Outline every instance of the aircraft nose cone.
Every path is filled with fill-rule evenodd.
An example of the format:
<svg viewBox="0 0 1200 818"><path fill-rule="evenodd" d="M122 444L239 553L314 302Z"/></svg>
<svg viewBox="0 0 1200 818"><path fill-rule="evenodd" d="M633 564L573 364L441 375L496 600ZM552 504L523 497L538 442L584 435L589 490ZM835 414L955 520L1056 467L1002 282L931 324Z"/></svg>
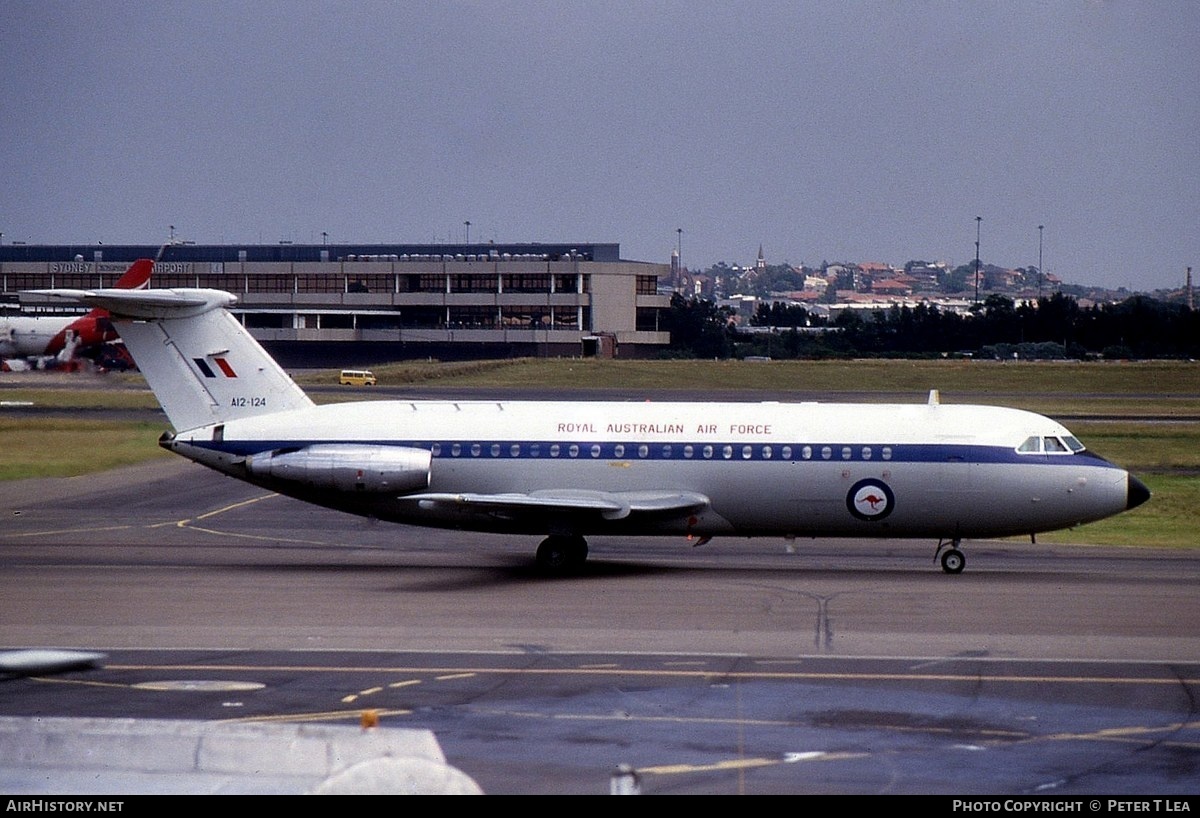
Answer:
<svg viewBox="0 0 1200 818"><path fill-rule="evenodd" d="M1146 485L1133 475L1128 475L1127 500L1126 510L1130 510L1144 503L1151 498L1151 493Z"/></svg>

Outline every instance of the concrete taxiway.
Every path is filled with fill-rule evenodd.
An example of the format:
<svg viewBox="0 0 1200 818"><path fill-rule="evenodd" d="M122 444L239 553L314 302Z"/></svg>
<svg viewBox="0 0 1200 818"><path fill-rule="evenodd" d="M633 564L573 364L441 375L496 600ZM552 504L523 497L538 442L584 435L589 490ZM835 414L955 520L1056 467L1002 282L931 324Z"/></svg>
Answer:
<svg viewBox="0 0 1200 818"><path fill-rule="evenodd" d="M596 538L585 572L549 580L532 566L536 540L408 528L362 520L280 498L178 459L88 477L0 483L0 649L102 652L104 659L90 667L45 674L11 673L1 682L0 717L185 721L203 724L324 724L358 731L367 712L380 729L430 731L449 766L489 794L606 794L629 774L643 794L936 793L1192 793L1200 771L1200 734L1192 713L1200 690L1200 551L1038 545L1016 541L966 543L966 573L946 576L933 560L935 544L886 541L715 541L699 548L683 540ZM7 792L135 791L142 785L111 773L82 786L64 774L40 791L28 779L0 769L0 788ZM209 791L199 777L190 791Z"/></svg>

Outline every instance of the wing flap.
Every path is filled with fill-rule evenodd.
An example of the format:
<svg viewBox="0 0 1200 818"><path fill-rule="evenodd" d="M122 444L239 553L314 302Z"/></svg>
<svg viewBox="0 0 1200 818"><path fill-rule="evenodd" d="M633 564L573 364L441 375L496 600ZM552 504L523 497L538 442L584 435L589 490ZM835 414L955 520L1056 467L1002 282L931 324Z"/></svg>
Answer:
<svg viewBox="0 0 1200 818"><path fill-rule="evenodd" d="M457 510L473 510L485 513L516 515L543 513L566 513L595 514L607 520L620 520L635 514L685 515L694 513L708 506L710 502L706 496L692 492L670 491L604 492L583 490L556 489L521 493L484 494L480 493L433 493L413 495L403 499L418 501L422 508L433 509L439 506L450 506Z"/></svg>

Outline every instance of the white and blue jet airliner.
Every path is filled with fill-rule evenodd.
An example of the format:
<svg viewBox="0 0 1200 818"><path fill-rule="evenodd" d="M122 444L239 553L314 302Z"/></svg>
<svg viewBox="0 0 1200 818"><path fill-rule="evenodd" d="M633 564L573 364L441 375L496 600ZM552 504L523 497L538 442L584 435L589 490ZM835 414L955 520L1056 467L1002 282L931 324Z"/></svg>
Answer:
<svg viewBox="0 0 1200 818"><path fill-rule="evenodd" d="M964 567L962 540L1036 535L1110 517L1140 505L1151 496L1145 484L1124 469L1089 451L1062 424L1038 414L1003 407L941 404L933 390L926 401L910 404L382 400L316 405L230 313L237 296L212 289L38 291L109 311L120 335L162 406L174 431L162 434L160 445L207 467L294 498L350 513L404 524L542 536L535 558L545 570L577 570L587 558L586 535L666 535L699 545L715 537L848 538L930 538L944 572L957 575Z"/></svg>

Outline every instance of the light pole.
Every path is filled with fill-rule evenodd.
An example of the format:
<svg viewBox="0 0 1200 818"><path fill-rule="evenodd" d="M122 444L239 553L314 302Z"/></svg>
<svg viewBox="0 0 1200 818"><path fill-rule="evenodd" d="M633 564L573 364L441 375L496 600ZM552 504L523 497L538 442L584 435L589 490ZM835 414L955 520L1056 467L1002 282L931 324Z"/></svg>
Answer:
<svg viewBox="0 0 1200 818"><path fill-rule="evenodd" d="M677 252L679 268L681 273L683 268L682 261L682 235L683 231L682 228L677 228Z"/></svg>
<svg viewBox="0 0 1200 818"><path fill-rule="evenodd" d="M466 230L466 242L469 246L470 241L469 238L469 230L471 223L469 220L464 222Z"/></svg>
<svg viewBox="0 0 1200 818"><path fill-rule="evenodd" d="M1039 252L1038 275L1039 286L1038 287L1038 298L1040 299L1042 294L1043 282L1042 253L1043 243L1043 235L1044 225L1038 225L1039 235Z"/></svg>
<svg viewBox="0 0 1200 818"><path fill-rule="evenodd" d="M977 215L976 219L977 225L977 236L975 244L976 255L975 260L975 294L974 301L978 305L979 295L980 271L980 232L982 217Z"/></svg>
<svg viewBox="0 0 1200 818"><path fill-rule="evenodd" d="M327 245L328 234L327 231L322 231L323 245Z"/></svg>

